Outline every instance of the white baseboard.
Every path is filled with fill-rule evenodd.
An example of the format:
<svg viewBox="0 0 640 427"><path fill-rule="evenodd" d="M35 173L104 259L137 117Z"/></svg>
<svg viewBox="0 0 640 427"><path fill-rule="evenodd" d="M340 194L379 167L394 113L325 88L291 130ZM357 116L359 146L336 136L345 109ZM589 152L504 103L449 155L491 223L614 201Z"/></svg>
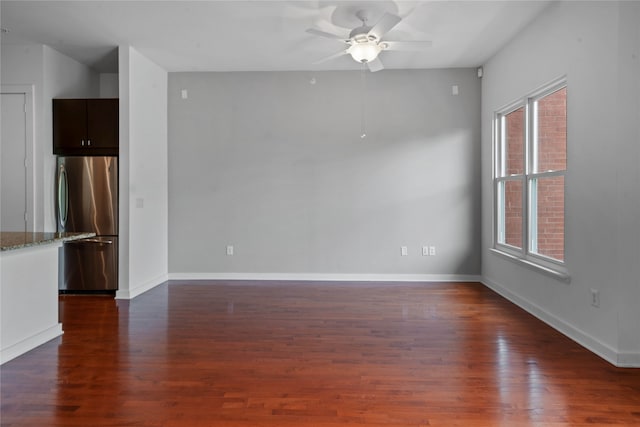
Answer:
<svg viewBox="0 0 640 427"><path fill-rule="evenodd" d="M301 281L340 281L353 282L357 281L392 282L480 282L481 277L476 275L434 274L342 274L320 273L169 273L169 280L230 280Z"/></svg>
<svg viewBox="0 0 640 427"><path fill-rule="evenodd" d="M0 364L3 364L37 347L63 334L62 325L59 323L42 331L8 347L0 350Z"/></svg>
<svg viewBox="0 0 640 427"><path fill-rule="evenodd" d="M152 279L128 289L118 290L115 297L117 299L123 299L125 300L132 299L143 293L148 291L161 284L169 280L167 274L163 274Z"/></svg>
<svg viewBox="0 0 640 427"><path fill-rule="evenodd" d="M640 368L640 352L622 352L618 354L617 361L618 361L615 365L622 368Z"/></svg>
<svg viewBox="0 0 640 427"><path fill-rule="evenodd" d="M579 328L568 323L551 314L542 308L515 294L492 280L485 277L480 281L486 286L563 334L616 367L640 367L640 354L636 353L618 353L615 349L586 333Z"/></svg>

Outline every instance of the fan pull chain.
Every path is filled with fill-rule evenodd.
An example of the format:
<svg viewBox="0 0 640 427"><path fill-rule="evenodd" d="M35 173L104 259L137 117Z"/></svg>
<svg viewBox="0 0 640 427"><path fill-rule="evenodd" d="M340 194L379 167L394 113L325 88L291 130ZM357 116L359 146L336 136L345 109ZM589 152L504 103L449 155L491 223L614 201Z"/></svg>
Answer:
<svg viewBox="0 0 640 427"><path fill-rule="evenodd" d="M365 71L366 64L363 62L361 66L361 88L362 92L361 99L361 133L360 138L363 139L366 137L365 120L366 115L365 106L366 84L366 69Z"/></svg>

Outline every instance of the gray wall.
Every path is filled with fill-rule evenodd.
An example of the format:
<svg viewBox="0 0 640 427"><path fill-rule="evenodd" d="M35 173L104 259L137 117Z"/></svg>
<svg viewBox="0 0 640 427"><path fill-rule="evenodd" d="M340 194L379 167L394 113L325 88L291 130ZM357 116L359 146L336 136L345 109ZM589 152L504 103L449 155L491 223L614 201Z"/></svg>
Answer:
<svg viewBox="0 0 640 427"><path fill-rule="evenodd" d="M486 64L482 87L482 184L483 196L482 217L483 276L485 283L615 364L640 366L640 118L640 2L560 2L545 10L537 20ZM568 166L566 182L566 265L571 276L571 283L562 282L502 258L489 251L492 244L492 144L491 123L495 110L562 75L566 75L568 84ZM600 290L600 307L591 307L591 288Z"/></svg>
<svg viewBox="0 0 640 427"><path fill-rule="evenodd" d="M480 187L479 183L480 127L480 83L472 69L385 71L366 74L366 139L361 139L362 78L360 71L344 72L169 73L169 271L172 277L211 277L223 273L253 274L378 275L401 278L416 274L422 277L476 275L480 272ZM421 256L421 245L436 245L437 256ZM234 256L225 255L226 244L235 246ZM400 246L408 246L409 256L400 257ZM452 95L452 85L459 86L459 95ZM189 98L182 100L181 91L186 90Z"/></svg>

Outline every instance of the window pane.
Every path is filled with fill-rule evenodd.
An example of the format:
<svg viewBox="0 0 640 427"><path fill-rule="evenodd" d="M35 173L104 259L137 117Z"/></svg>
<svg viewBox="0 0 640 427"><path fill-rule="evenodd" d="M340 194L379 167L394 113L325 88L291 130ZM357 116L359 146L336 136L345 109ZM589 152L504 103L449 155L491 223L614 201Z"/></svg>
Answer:
<svg viewBox="0 0 640 427"><path fill-rule="evenodd" d="M505 244L517 247L522 249L522 181L518 180L509 180L500 183L499 192L500 190L500 204L499 208L501 212L499 228L499 242Z"/></svg>
<svg viewBox="0 0 640 427"><path fill-rule="evenodd" d="M566 137L567 133L566 106L566 87L536 101L537 105L537 130L536 153L533 154L536 161L534 168L535 173L542 172L564 170L566 169Z"/></svg>
<svg viewBox="0 0 640 427"><path fill-rule="evenodd" d="M532 181L531 190L531 199L532 211L530 220L531 226L531 251L538 254L564 262L564 176L554 176L552 177L541 177Z"/></svg>
<svg viewBox="0 0 640 427"><path fill-rule="evenodd" d="M506 175L524 174L524 107L522 107L504 116L504 144L506 167Z"/></svg>

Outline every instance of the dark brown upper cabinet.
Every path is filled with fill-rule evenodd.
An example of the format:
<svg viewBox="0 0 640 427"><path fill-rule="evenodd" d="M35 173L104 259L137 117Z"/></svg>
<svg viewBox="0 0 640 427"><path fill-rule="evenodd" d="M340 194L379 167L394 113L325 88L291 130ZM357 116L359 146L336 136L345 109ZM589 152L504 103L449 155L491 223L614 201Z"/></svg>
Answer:
<svg viewBox="0 0 640 427"><path fill-rule="evenodd" d="M53 153L60 155L118 155L119 137L119 99L100 98L102 99L53 99Z"/></svg>

